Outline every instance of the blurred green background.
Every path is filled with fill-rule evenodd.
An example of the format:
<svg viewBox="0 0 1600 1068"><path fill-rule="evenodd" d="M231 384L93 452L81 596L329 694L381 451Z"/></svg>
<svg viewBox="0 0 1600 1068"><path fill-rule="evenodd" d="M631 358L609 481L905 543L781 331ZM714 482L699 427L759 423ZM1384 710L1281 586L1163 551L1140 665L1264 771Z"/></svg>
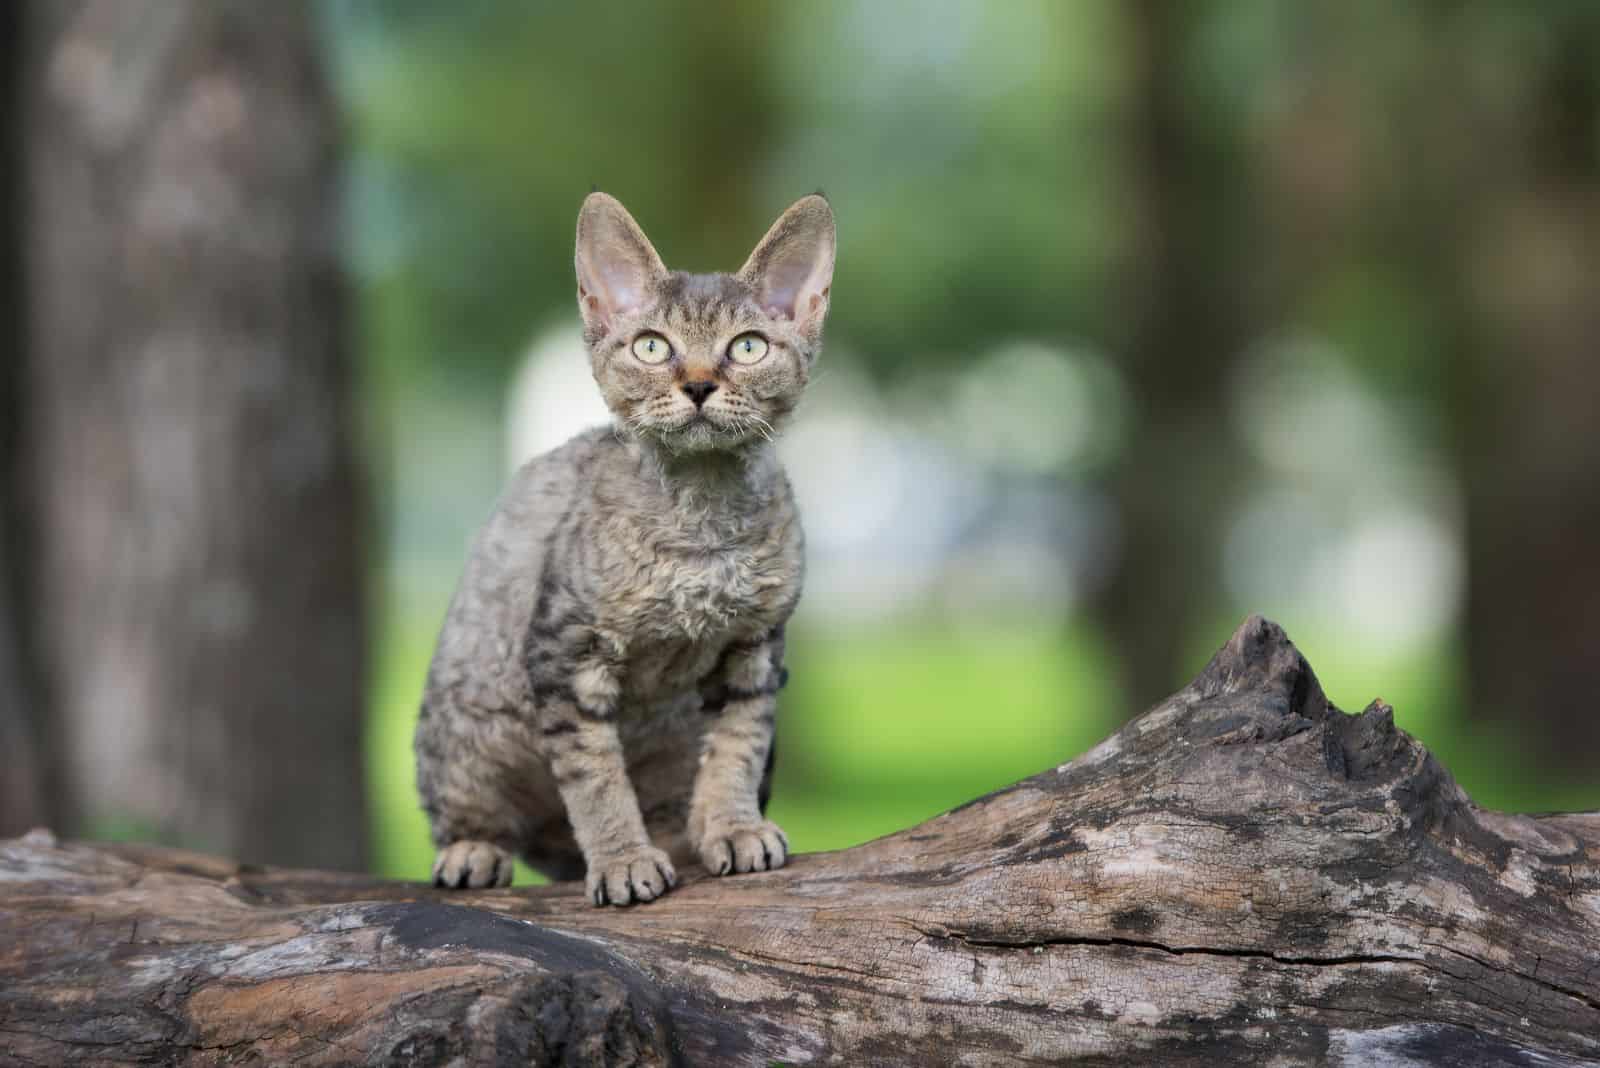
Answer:
<svg viewBox="0 0 1600 1068"><path fill-rule="evenodd" d="M569 251L576 204L592 186L620 196L674 267L732 270L782 206L820 186L836 206L841 244L824 371L787 451L812 537L811 584L795 628L773 811L800 850L835 849L893 830L1074 755L1192 674L1251 609L1283 622L1340 704L1353 711L1381 694L1485 804L1522 810L1600 805L1594 768L1555 763L1505 718L1470 712L1465 652L1471 451L1457 440L1473 391L1450 383L1497 369L1463 345L1462 285L1506 285L1502 277L1463 281L1444 265L1484 239L1458 211L1502 212L1485 176L1487 142L1592 88L1544 85L1595 54L1594 5L908 3L863 0L820 4L344 4L327 10L351 144L349 187L370 455L382 465L384 557L368 748L379 868L415 876L430 858L411 780L410 733L430 646L469 538L511 466L599 416L576 338Z"/></svg>
<svg viewBox="0 0 1600 1068"><path fill-rule="evenodd" d="M1600 3L1346 0L879 0L642 2L39 0L0 13L0 134L18 165L0 172L0 332L20 355L0 372L0 831L47 821L74 834L147 837L262 861L425 876L432 856L414 788L410 739L432 644L473 535L514 467L604 417L578 337L571 255L577 208L593 187L620 197L673 268L734 270L785 205L820 187L834 204L840 240L827 343L806 403L782 445L808 532L807 590L793 627L773 812L800 851L835 849L896 829L1074 756L1188 680L1250 611L1283 623L1343 709L1383 697L1484 805L1512 809L1600 808L1600 368Z"/></svg>

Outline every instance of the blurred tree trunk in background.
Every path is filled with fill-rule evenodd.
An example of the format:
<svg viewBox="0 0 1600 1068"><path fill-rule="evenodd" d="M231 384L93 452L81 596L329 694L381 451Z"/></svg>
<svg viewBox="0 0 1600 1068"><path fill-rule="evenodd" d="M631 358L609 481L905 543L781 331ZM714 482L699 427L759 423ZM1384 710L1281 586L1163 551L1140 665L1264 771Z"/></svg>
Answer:
<svg viewBox="0 0 1600 1068"><path fill-rule="evenodd" d="M1275 303L1292 310L1327 303L1342 271L1373 270L1397 291L1395 305L1421 308L1426 340L1413 368L1382 367L1417 395L1411 411L1438 412L1461 481L1466 558L1465 669L1469 716L1504 729L1474 744L1526 749L1521 766L1592 772L1600 731L1593 707L1600 685L1600 330L1600 7L1590 4L1507 7L1461 4L1396 9L1383 19L1326 3L1293 5L1286 42L1294 84L1273 121ZM1394 357L1380 350L1355 353L1371 370ZM1378 37L1426 45L1380 48Z"/></svg>
<svg viewBox="0 0 1600 1068"><path fill-rule="evenodd" d="M682 232L694 244L678 256L684 264L700 264L691 269L734 269L786 204L816 190L814 186L784 189L781 203L770 203L746 166L730 165L729 161L771 158L785 117L771 53L781 45L779 6L767 0L701 0L685 7L671 19L681 35L668 46L681 53L680 63L689 76L674 86L674 92L695 119L672 133L682 146L686 171L657 230L670 232L674 216L683 217Z"/></svg>
<svg viewBox="0 0 1600 1068"><path fill-rule="evenodd" d="M0 837L21 833L38 824L58 825L64 814L60 805L62 796L51 776L51 751L42 735L43 720L30 648L23 587L28 571L24 561L28 548L19 483L23 471L24 421L22 354L24 348L21 224L22 5L0 4L0 346L5 354L0 359Z"/></svg>
<svg viewBox="0 0 1600 1068"><path fill-rule="evenodd" d="M1465 488L1467 551L1467 670L1473 716L1499 724L1549 766L1593 775L1600 748L1600 402L1600 19L1593 8L1576 5L1545 13L1542 62L1521 67L1526 90L1511 121L1496 115L1505 105L1495 94L1458 128L1472 159L1464 205L1466 248L1452 266L1460 282L1459 309L1467 332L1455 429Z"/></svg>
<svg viewBox="0 0 1600 1068"><path fill-rule="evenodd" d="M367 824L360 742L364 672L362 509L351 444L351 405L336 208L337 123L312 25L313 5L203 0L91 0L30 7L27 125L29 339L28 388L39 615L48 686L64 731L67 774L90 833L132 831L270 863L362 868Z"/></svg>
<svg viewBox="0 0 1600 1068"><path fill-rule="evenodd" d="M1130 716L1161 699L1183 674L1183 647L1199 615L1218 602L1218 538L1230 502L1232 441L1227 402L1227 369L1244 344L1242 258L1237 251L1245 230L1240 205L1247 181L1237 148L1225 131L1201 131L1184 85L1185 61L1206 11L1199 5L1140 0L1116 6L1126 50L1124 189L1132 231L1122 299L1123 335L1115 339L1132 396L1136 427L1112 476L1122 524L1122 555L1115 574L1098 599L1098 612L1120 659L1120 683Z"/></svg>

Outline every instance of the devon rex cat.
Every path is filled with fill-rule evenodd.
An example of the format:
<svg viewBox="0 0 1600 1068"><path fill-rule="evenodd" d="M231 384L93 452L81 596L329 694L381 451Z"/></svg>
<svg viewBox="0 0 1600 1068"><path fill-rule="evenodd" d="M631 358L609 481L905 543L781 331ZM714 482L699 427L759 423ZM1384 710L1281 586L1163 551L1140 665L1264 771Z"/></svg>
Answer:
<svg viewBox="0 0 1600 1068"><path fill-rule="evenodd" d="M836 253L832 210L820 194L800 199L777 220L736 275L669 272L636 222L617 200L598 191L584 201L576 229L578 300L593 372L616 426L588 431L519 470L473 547L432 659L415 740L418 784L439 853L432 872L438 885L461 888L509 885L514 853L556 880L586 875L586 892L596 905L650 902L675 884L675 865L696 857L716 875L774 869L786 862L788 840L764 815L772 768L776 695L784 681L784 628L801 592L803 535L790 488L773 451L773 439L797 405L820 347Z"/></svg>

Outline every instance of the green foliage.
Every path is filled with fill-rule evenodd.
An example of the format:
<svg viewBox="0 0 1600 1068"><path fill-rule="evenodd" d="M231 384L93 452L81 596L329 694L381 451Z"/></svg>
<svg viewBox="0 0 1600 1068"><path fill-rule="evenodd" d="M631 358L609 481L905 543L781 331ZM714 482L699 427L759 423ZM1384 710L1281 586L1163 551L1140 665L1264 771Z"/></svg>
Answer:
<svg viewBox="0 0 1600 1068"><path fill-rule="evenodd" d="M782 205L752 202L752 180L766 154L776 107L763 77L771 15L763 5L722 1L685 7L604 3L580 5L469 4L449 18L430 11L362 4L342 9L334 32L356 156L352 172L355 260L365 281L365 323L376 357L412 370L500 377L534 327L555 311L573 308L572 242L577 206L591 187L605 188L625 200L675 262L701 265L726 261L731 247L754 244L766 217Z"/></svg>
<svg viewBox="0 0 1600 1068"><path fill-rule="evenodd" d="M331 18L355 153L351 176L355 260L364 282L363 327L375 359L410 373L465 374L496 382L536 325L572 307L571 242L577 204L592 186L616 193L642 222L670 265L699 269L734 268L784 204L818 187L833 195L843 228L833 327L876 366L892 368L951 358L1004 323L1009 335L1103 330L1105 269L1119 238L1108 208L1111 160L1086 148L1104 138L1114 87L1105 4L950 7L948 24L907 3L825 5L815 10L725 0L691 5L599 3L579 6L473 3L451 17L407 5L345 4Z"/></svg>
<svg viewBox="0 0 1600 1068"><path fill-rule="evenodd" d="M1100 646L1091 634L1020 623L963 632L927 625L826 636L801 634L793 644L793 683L784 696L779 735L781 755L771 811L800 850L838 849L906 827L994 789L1063 762L1097 742L1116 725L1107 712L1116 707Z"/></svg>
<svg viewBox="0 0 1600 1068"><path fill-rule="evenodd" d="M430 859L412 782L409 738L440 601L501 474L496 442L507 379L533 333L573 315L572 238L577 204L596 185L623 198L673 267L733 268L784 205L819 186L834 201L842 242L823 370L853 364L892 386L901 402L971 368L999 346L1033 339L1088 352L1115 377L1137 325L1163 297L1129 286L1129 268L1158 236L1144 232L1130 159L1139 42L1129 38L1135 7L1106 0L925 3L899 0L536 3L351 0L323 7L350 129L349 220L377 486L392 547L369 733L380 868L417 877ZM1246 304L1241 353L1207 353L1212 369L1250 360L1284 338L1314 341L1380 401L1353 413L1384 430L1391 452L1289 421L1285 434L1321 456L1311 470L1258 454L1236 474L1250 491L1322 502L1283 541L1401 503L1416 505L1460 544L1448 456L1459 443L1466 317L1446 275L1457 240L1485 222L1461 210L1476 182L1465 146L1493 131L1517 165L1564 116L1537 111L1550 70L1600 70L1557 60L1600 39L1600 4L1574 0L1544 5L1198 2L1181 5L1168 41L1185 154L1176 229ZM1108 650L1088 625L1036 628L1020 618L979 635L921 622L796 638L794 688L786 695L775 811L802 850L837 848L908 824L1082 751L1114 726ZM1350 710L1381 694L1482 803L1516 809L1594 806L1597 786L1540 781L1507 736L1467 726L1459 637L1449 630L1397 651L1366 646L1351 624L1273 610L1296 600L1288 589L1258 605L1289 627L1334 699ZM1105 489L1132 442L1148 431L1147 397L1127 397L1126 430L1073 488ZM1222 454L1253 430L1238 413L1195 412L1195 446ZM1231 605L1208 604L1215 625L1193 628L1192 672L1232 629ZM1157 353L1172 380L1193 380L1195 352ZM1213 485L1167 486L1168 498L1219 493ZM1303 553L1280 569L1292 579L1312 569ZM1194 530L1195 546L1224 542L1226 531ZM1390 497L1359 495L1397 471ZM1005 435L965 425L951 440ZM1220 567L1199 548L1182 566Z"/></svg>

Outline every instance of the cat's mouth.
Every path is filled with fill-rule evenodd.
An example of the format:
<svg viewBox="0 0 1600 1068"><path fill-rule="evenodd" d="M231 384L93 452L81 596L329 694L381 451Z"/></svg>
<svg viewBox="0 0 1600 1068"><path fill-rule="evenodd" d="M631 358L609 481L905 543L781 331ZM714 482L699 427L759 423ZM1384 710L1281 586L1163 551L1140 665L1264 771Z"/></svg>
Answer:
<svg viewBox="0 0 1600 1068"><path fill-rule="evenodd" d="M746 436L736 421L719 412L699 409L693 412L686 412L671 422L658 424L652 429L664 443L678 449L699 450L733 447L743 441Z"/></svg>
<svg viewBox="0 0 1600 1068"><path fill-rule="evenodd" d="M727 429L727 421L717 413L703 408L699 408L692 412L686 412L671 424L663 428L669 432L677 432L698 427L716 430L722 430Z"/></svg>
<svg viewBox="0 0 1600 1068"><path fill-rule="evenodd" d="M658 428L661 432L670 434L677 433L697 427L714 428L718 425L702 409L691 413L686 413L669 423L659 424Z"/></svg>

